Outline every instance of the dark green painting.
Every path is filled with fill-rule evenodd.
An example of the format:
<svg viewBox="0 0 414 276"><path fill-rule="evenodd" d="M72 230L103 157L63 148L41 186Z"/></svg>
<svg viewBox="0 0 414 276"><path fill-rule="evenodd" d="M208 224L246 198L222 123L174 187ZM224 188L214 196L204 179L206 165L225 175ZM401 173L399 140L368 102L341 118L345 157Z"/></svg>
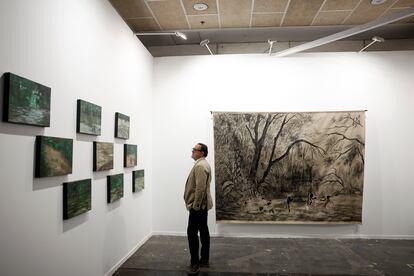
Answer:
<svg viewBox="0 0 414 276"><path fill-rule="evenodd" d="M5 80L4 103L3 115L3 119L5 122L30 125L46 127L50 126L50 114L51 92L51 88L45 86L14 74L12 73L5 73Z"/></svg>
<svg viewBox="0 0 414 276"><path fill-rule="evenodd" d="M129 138L129 134L130 120L129 116L116 112L115 117L115 136L116 138L127 139Z"/></svg>
<svg viewBox="0 0 414 276"><path fill-rule="evenodd" d="M77 99L77 132L80 133L94 135L101 135L101 116L102 108L99 106L89 102L83 100Z"/></svg>
<svg viewBox="0 0 414 276"><path fill-rule="evenodd" d="M111 175L107 176L107 203L111 203L120 199L123 197L123 174L121 173L122 174Z"/></svg>
<svg viewBox="0 0 414 276"><path fill-rule="evenodd" d="M141 190L144 189L144 170L136 170L138 171L133 171L133 192L136 192Z"/></svg>
<svg viewBox="0 0 414 276"><path fill-rule="evenodd" d="M86 179L72 182L63 183L63 219L69 219L91 210L91 179Z"/></svg>
<svg viewBox="0 0 414 276"><path fill-rule="evenodd" d="M46 177L64 175L72 173L73 140L71 139L53 137L43 136L36 136L36 151L35 174L36 177Z"/></svg>
<svg viewBox="0 0 414 276"><path fill-rule="evenodd" d="M125 144L124 145L124 167L133 167L137 165L137 145Z"/></svg>
<svg viewBox="0 0 414 276"><path fill-rule="evenodd" d="M93 170L96 171L103 171L113 169L113 158L114 150L113 143L99 142L93 142Z"/></svg>

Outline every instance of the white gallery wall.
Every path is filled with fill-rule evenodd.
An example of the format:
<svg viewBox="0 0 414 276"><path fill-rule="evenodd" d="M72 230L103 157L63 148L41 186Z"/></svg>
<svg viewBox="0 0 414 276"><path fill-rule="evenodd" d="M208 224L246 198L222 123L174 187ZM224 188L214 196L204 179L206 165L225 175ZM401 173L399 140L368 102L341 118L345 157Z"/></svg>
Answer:
<svg viewBox="0 0 414 276"><path fill-rule="evenodd" d="M11 124L0 122L0 275L98 275L111 274L118 263L152 234L151 190L152 160L152 125L151 120L153 59L107 0L45 0L35 1L13 0L0 0L0 77L6 72L12 72L47 86L51 88L51 126L46 128ZM73 173L66 176L42 178L34 178L34 148L36 135L54 136L73 139ZM62 215L62 182L92 178L92 211L64 221ZM76 133L76 102L78 98L102 106L102 135L97 137ZM103 172L92 172L92 141L114 142L114 169ZM113 204L107 204L106 175L124 173L124 197ZM114 123L115 111L131 116L130 138L126 141L114 138ZM123 168L123 143L138 145L138 165L133 168ZM145 190L132 194L132 170L145 169ZM0 93L2 98L4 80L2 76L0 83Z"/></svg>
<svg viewBox="0 0 414 276"><path fill-rule="evenodd" d="M266 55L240 55L175 57L155 58L153 88L154 93L153 134L153 234L170 234L185 235L188 217L183 200L183 192L188 173L192 166L191 149L197 142L204 142L210 147L209 162L214 165L213 126L211 111L271 111L278 112L366 110L366 155L363 206L363 225L268 225L246 224L216 224L214 207L209 213L210 234L224 236L274 237L353 237L376 238L414 238L413 199L414 191L412 158L414 154L414 148L411 143L414 132L414 51L402 52L340 53L324 53L304 54L283 58L270 57ZM214 194L214 181L212 185Z"/></svg>

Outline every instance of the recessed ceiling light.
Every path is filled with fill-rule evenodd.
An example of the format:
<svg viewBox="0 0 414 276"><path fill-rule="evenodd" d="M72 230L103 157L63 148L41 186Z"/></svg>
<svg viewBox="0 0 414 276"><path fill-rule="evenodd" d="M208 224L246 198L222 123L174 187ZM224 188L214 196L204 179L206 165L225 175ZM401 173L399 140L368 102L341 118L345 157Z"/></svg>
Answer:
<svg viewBox="0 0 414 276"><path fill-rule="evenodd" d="M193 6L194 10L201 11L207 10L208 9L208 5L204 3L195 3Z"/></svg>
<svg viewBox="0 0 414 276"><path fill-rule="evenodd" d="M379 5L384 3L386 0L371 0L371 4L375 5Z"/></svg>

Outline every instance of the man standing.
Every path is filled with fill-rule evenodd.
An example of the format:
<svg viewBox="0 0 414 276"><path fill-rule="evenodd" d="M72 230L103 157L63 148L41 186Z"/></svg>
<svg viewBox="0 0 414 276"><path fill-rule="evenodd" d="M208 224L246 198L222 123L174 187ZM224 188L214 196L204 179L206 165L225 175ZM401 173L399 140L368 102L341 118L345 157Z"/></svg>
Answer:
<svg viewBox="0 0 414 276"><path fill-rule="evenodd" d="M189 217L187 230L187 234L191 258L191 265L189 274L197 274L199 271L199 266L208 266L209 260L210 236L207 221L208 210L212 208L213 205L210 191L211 173L211 169L205 157L208 155L208 149L206 145L201 143L197 143L192 150L192 157L195 161L195 164L190 172L185 186L184 199L186 207L189 212ZM201 248L201 258L199 258L199 243L198 232L200 232Z"/></svg>

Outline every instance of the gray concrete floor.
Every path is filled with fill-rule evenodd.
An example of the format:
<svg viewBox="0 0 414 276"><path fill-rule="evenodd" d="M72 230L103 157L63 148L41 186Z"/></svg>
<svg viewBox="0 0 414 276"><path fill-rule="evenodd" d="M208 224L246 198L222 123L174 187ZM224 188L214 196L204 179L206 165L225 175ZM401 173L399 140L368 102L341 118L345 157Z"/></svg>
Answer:
<svg viewBox="0 0 414 276"><path fill-rule="evenodd" d="M295 275L299 276L308 275L388 275L403 276L414 275L414 240L378 240L356 239L309 239L287 238L283 239L235 238L213 237L211 241L210 264L209 268L201 268L199 275L219 276L226 275ZM142 275L151 276L156 275L177 276L186 275L189 264L189 253L186 237L170 236L153 236L118 269L114 276L123 276Z"/></svg>

